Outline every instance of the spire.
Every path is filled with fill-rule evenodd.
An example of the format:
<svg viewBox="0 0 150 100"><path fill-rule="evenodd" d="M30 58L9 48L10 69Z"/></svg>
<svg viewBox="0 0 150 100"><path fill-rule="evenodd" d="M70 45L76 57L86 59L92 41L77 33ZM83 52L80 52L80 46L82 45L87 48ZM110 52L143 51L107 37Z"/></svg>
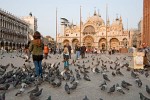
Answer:
<svg viewBox="0 0 150 100"><path fill-rule="evenodd" d="M101 17L101 15L99 13L99 8L98 10L98 16Z"/></svg>
<svg viewBox="0 0 150 100"><path fill-rule="evenodd" d="M96 12L96 8L95 6L94 16L98 15L97 14Z"/></svg>
<svg viewBox="0 0 150 100"><path fill-rule="evenodd" d="M122 17L120 15L120 23L122 23Z"/></svg>
<svg viewBox="0 0 150 100"><path fill-rule="evenodd" d="M118 15L117 13L116 16L116 21L119 20Z"/></svg>
<svg viewBox="0 0 150 100"><path fill-rule="evenodd" d="M32 18L32 12L31 12L29 14Z"/></svg>

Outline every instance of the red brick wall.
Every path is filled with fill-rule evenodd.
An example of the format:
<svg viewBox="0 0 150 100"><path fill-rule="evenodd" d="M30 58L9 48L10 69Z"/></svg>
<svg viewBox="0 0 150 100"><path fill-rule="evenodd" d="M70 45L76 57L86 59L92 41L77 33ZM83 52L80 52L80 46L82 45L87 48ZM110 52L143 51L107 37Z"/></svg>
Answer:
<svg viewBox="0 0 150 100"><path fill-rule="evenodd" d="M150 45L150 0L144 0L143 7L143 43L146 43L149 47Z"/></svg>

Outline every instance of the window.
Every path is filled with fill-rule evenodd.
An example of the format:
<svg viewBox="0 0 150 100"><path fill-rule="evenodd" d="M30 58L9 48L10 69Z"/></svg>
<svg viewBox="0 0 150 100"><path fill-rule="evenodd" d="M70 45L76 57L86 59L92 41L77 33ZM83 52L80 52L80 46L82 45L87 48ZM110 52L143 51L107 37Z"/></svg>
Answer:
<svg viewBox="0 0 150 100"><path fill-rule="evenodd" d="M66 36L69 36L69 34L66 34Z"/></svg>

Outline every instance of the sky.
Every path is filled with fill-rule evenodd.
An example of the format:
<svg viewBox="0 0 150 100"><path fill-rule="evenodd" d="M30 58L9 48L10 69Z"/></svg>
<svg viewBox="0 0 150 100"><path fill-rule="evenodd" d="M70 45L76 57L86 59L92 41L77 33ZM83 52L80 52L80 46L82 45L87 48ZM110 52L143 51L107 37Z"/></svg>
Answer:
<svg viewBox="0 0 150 100"><path fill-rule="evenodd" d="M95 9L100 14L104 21L106 20L106 3L108 6L108 16L110 20L110 23L112 23L114 19L115 20L118 15L118 17L122 16L123 23L124 25L124 29L131 29L136 28L138 27L138 23L142 17L143 15L143 0L0 0L0 8L9 12L16 16L20 17L24 16L28 16L31 11L32 13L32 15L36 17L38 21L38 31L44 36L48 36L46 35L52 36L55 40L56 28L56 7L57 9L57 15L58 23L57 21L58 29L59 34L61 31L60 23L61 25L60 18L63 18L61 17L68 19L69 21L79 25L80 21L80 5L81 7L81 11L82 21L85 22L89 16L93 16Z"/></svg>

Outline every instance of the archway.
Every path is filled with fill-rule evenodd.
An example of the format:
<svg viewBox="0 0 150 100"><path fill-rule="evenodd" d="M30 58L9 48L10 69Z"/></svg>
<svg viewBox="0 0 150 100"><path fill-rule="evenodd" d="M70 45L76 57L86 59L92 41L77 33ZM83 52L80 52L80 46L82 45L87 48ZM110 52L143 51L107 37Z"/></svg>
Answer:
<svg viewBox="0 0 150 100"><path fill-rule="evenodd" d="M12 49L13 43L11 41L9 47L10 45L10 49Z"/></svg>
<svg viewBox="0 0 150 100"><path fill-rule="evenodd" d="M1 42L1 47L4 47L4 41Z"/></svg>
<svg viewBox="0 0 150 100"><path fill-rule="evenodd" d="M80 42L79 41L78 39L73 39L72 42L72 48L74 49L76 44Z"/></svg>
<svg viewBox="0 0 150 100"><path fill-rule="evenodd" d="M122 41L123 46L126 48L128 44L128 42L126 38L125 37Z"/></svg>
<svg viewBox="0 0 150 100"><path fill-rule="evenodd" d="M87 48L87 50L91 51L92 49L92 45L93 47L94 40L92 36L86 36L86 38L85 36L83 40L84 42L84 43Z"/></svg>
<svg viewBox="0 0 150 100"><path fill-rule="evenodd" d="M63 45L69 44L69 40L67 39L66 38L63 42Z"/></svg>
<svg viewBox="0 0 150 100"><path fill-rule="evenodd" d="M101 38L99 41L99 48L102 50L106 50L106 39L105 38Z"/></svg>
<svg viewBox="0 0 150 100"><path fill-rule="evenodd" d="M112 38L110 41L110 48L114 48L118 50L119 50L119 40L116 38Z"/></svg>
<svg viewBox="0 0 150 100"><path fill-rule="evenodd" d="M13 50L17 49L15 47L15 43L13 43Z"/></svg>

